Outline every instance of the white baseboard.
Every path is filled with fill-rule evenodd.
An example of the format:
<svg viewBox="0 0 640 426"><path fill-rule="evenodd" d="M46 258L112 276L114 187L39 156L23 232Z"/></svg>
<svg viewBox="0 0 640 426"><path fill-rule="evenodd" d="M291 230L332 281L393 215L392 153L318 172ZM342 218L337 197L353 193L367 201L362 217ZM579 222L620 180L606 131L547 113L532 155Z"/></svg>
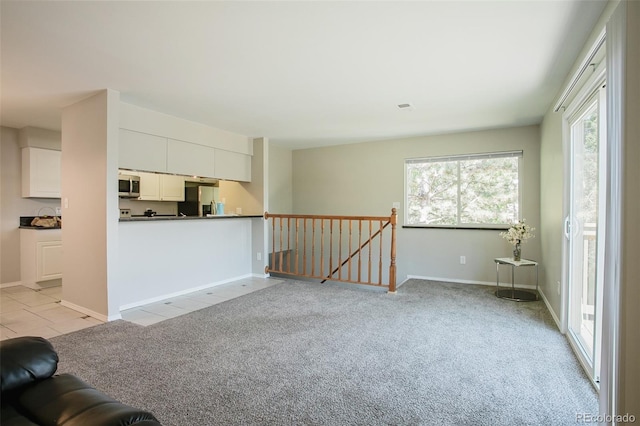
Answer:
<svg viewBox="0 0 640 426"><path fill-rule="evenodd" d="M33 290L39 290L59 286L63 283L61 279L54 279L52 280L45 281L34 283L23 283L22 281L18 281L5 283L0 284L0 288L6 288L18 286L23 286L29 288Z"/></svg>
<svg viewBox="0 0 640 426"><path fill-rule="evenodd" d="M65 300L61 300L61 305L90 316L103 322L113 321L119 319L121 319L121 315L118 313L117 315L107 316L91 310L89 309Z"/></svg>
<svg viewBox="0 0 640 426"><path fill-rule="evenodd" d="M40 290L53 287L58 287L62 285L62 279L52 279L54 280L49 280L40 282L22 283L22 285L33 290Z"/></svg>
<svg viewBox="0 0 640 426"><path fill-rule="evenodd" d="M11 287L23 285L21 281L14 281L16 282L12 282L4 283L0 284L0 288L6 288Z"/></svg>
<svg viewBox="0 0 640 426"><path fill-rule="evenodd" d="M438 277L422 276L412 275L408 275L406 279L418 279L434 281L467 284L473 285L496 286L496 282L490 282L474 280L468 280L448 278ZM514 286L518 288L535 290L537 286L533 285L522 284L516 283ZM512 283L508 283L500 282L500 288L506 287L510 287Z"/></svg>
<svg viewBox="0 0 640 426"><path fill-rule="evenodd" d="M255 275L251 273L207 284L191 288L146 299L119 306L120 311L122 311L157 302L167 299L180 296L214 287L235 281L247 278L250 278Z"/></svg>
<svg viewBox="0 0 640 426"><path fill-rule="evenodd" d="M546 306L558 328L558 329L562 334L561 322L552 308L545 294L542 290L543 289L539 289L539 293Z"/></svg>

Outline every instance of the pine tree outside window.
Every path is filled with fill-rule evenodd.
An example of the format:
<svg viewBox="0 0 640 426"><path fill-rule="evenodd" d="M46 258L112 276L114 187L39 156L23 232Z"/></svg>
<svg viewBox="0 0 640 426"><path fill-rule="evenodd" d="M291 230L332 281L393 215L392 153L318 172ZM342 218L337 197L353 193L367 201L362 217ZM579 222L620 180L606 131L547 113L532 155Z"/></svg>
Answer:
<svg viewBox="0 0 640 426"><path fill-rule="evenodd" d="M405 206L405 225L412 226L456 228L505 228L520 219L521 193L521 173L522 151L505 152L443 157L420 158L405 160L406 191Z"/></svg>

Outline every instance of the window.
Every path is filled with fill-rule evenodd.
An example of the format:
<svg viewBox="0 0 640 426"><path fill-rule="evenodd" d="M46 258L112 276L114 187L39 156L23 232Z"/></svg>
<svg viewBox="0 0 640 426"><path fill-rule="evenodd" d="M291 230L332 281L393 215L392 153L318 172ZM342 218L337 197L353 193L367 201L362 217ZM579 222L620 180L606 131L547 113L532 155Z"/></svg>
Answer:
<svg viewBox="0 0 640 426"><path fill-rule="evenodd" d="M406 214L405 225L409 226L474 228L479 227L501 227L517 221L520 217L520 176L522 151L457 156L410 159L405 161L406 190L405 209Z"/></svg>

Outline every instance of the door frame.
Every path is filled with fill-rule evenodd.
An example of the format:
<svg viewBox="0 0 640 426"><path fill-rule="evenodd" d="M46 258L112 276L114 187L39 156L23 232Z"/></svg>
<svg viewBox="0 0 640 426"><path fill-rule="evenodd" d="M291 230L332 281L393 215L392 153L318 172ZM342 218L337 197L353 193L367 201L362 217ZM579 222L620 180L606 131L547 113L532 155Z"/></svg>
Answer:
<svg viewBox="0 0 640 426"><path fill-rule="evenodd" d="M563 224L561 304L560 330L566 336L580 363L588 374L593 385L598 389L599 385L593 376L598 368L590 366L585 360L580 347L576 345L569 333L569 310L570 296L569 291L570 257L569 253L570 247L569 241L564 234L566 225L566 219L570 213L571 187L572 178L571 173L572 152L571 125L570 120L592 97L606 81L606 61L602 60L599 64L593 67L592 74L585 82L583 86L572 100L563 113L563 152L564 162L563 185ZM593 357L593 363L600 359L599 355ZM608 210L606 206L599 206L604 211Z"/></svg>

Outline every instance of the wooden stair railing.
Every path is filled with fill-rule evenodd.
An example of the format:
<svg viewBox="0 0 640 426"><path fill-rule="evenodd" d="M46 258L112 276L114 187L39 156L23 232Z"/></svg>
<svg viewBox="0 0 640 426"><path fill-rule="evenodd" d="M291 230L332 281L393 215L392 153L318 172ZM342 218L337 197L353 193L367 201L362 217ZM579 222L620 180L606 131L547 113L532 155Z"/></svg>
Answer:
<svg viewBox="0 0 640 426"><path fill-rule="evenodd" d="M396 293L396 235L397 211L393 208L390 216L354 216L273 214L265 212L264 218L271 221L270 235L271 243L269 263L265 269L266 273L290 275L318 279L322 282L333 281L388 287L388 292ZM384 239L384 230L390 226L390 238ZM387 274L384 266L388 262L388 281L382 278ZM357 225L354 230L354 221Z"/></svg>

